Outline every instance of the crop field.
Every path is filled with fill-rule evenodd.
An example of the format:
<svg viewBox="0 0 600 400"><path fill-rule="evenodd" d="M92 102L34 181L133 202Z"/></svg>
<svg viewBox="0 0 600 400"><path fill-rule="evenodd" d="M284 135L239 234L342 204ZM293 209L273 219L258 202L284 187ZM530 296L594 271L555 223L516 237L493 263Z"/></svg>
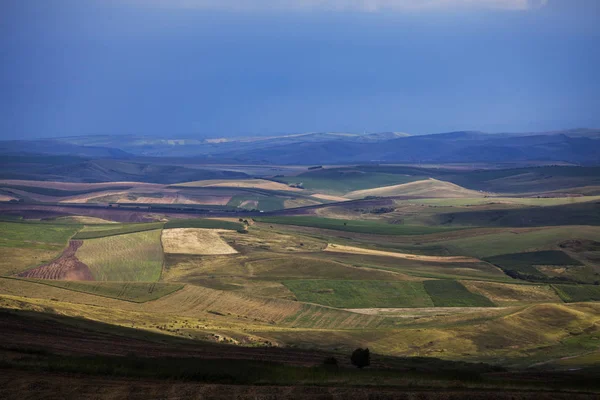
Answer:
<svg viewBox="0 0 600 400"><path fill-rule="evenodd" d="M508 229L503 232L499 233L484 234L473 237L445 240L442 245L456 254L460 254L467 255L479 258L486 258L504 254L510 254L520 252L555 249L559 244L567 240L587 240L600 241L600 227L592 226L566 226L560 227L534 228L526 230Z"/></svg>
<svg viewBox="0 0 600 400"><path fill-rule="evenodd" d="M596 285L573 285L557 284L553 284L552 286L560 297L563 300L568 303L575 302L600 301L600 286Z"/></svg>
<svg viewBox="0 0 600 400"><path fill-rule="evenodd" d="M215 219L172 219L165 224L165 229L182 228L198 228L213 229L236 230L240 229L244 226L241 223Z"/></svg>
<svg viewBox="0 0 600 400"><path fill-rule="evenodd" d="M156 283L128 282L88 282L66 281L59 281L39 280L33 282L58 287L73 291L111 298L138 303L142 303L158 299L183 288L182 284Z"/></svg>
<svg viewBox="0 0 600 400"><path fill-rule="evenodd" d="M162 230L162 241L164 253L184 254L207 255L234 254L238 252L227 244L219 235L220 230L195 228L175 228Z"/></svg>
<svg viewBox="0 0 600 400"><path fill-rule="evenodd" d="M121 224L117 225L113 224L85 226L82 230L77 233L73 238L77 240L81 240L106 237L153 230L161 229L165 223L159 222L157 223L147 223L125 224Z"/></svg>
<svg viewBox="0 0 600 400"><path fill-rule="evenodd" d="M426 291L431 298L433 304L437 307L492 307L496 305L483 295L471 292L463 285L460 282L452 280L430 280L422 283Z"/></svg>
<svg viewBox="0 0 600 400"><path fill-rule="evenodd" d="M543 278L546 276L541 270L535 267L542 266L578 266L583 265L579 261L574 259L562 251L554 250L547 250L534 252L509 254L501 255L487 258L486 261L498 266L504 270L508 274L520 274L525 277L526 276L534 278Z"/></svg>
<svg viewBox="0 0 600 400"><path fill-rule="evenodd" d="M376 234L383 235L421 235L458 230L461 228L429 227L431 226L416 226L397 224L388 224L377 221L347 220L304 216L296 216L292 217L257 217L255 221L266 223L302 226L351 232Z"/></svg>
<svg viewBox="0 0 600 400"><path fill-rule="evenodd" d="M41 222L0 222L0 247L25 247L34 246L39 243L50 244L57 244L64 245L81 227L81 225L59 224L53 224Z"/></svg>
<svg viewBox="0 0 600 400"><path fill-rule="evenodd" d="M291 280L283 282L300 301L320 304L333 307L341 308L402 307L431 307L433 304L421 282L370 281L365 280L359 281L331 280Z"/></svg>
<svg viewBox="0 0 600 400"><path fill-rule="evenodd" d="M486 297L498 305L508 305L549 302L562 302L561 298L555 292L550 285L536 285L514 284L466 280L461 282L468 290Z"/></svg>
<svg viewBox="0 0 600 400"><path fill-rule="evenodd" d="M100 281L113 281L154 282L159 280L162 271L163 255L160 239L162 230L154 230L86 240L76 254L79 259L88 266L95 280Z"/></svg>

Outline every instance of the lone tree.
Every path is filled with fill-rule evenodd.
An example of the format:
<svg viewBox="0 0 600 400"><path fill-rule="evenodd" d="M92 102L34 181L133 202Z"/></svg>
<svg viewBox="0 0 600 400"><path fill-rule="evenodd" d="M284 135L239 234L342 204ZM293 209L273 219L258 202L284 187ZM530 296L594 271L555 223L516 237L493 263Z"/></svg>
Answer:
<svg viewBox="0 0 600 400"><path fill-rule="evenodd" d="M370 353L368 348L365 349L359 348L352 353L351 358L351 363L356 366L360 369L362 369L362 368L370 365Z"/></svg>

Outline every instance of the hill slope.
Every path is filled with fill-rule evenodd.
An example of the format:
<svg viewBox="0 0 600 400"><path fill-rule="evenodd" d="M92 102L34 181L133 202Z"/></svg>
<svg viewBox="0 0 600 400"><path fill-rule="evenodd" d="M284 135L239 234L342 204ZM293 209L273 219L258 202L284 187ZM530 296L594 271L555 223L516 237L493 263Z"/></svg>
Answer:
<svg viewBox="0 0 600 400"><path fill-rule="evenodd" d="M386 186L377 188L354 191L346 194L346 197L353 199L358 199L370 196L390 197L393 196L411 196L443 198L459 198L463 197L465 198L484 197L483 193L474 190L470 190L449 182L442 181L431 178L425 180L390 186Z"/></svg>

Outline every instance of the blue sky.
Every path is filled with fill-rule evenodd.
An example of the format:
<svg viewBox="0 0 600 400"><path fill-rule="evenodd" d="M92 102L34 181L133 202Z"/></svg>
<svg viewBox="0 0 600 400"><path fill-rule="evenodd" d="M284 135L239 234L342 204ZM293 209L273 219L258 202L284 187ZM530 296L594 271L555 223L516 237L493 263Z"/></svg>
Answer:
<svg viewBox="0 0 600 400"><path fill-rule="evenodd" d="M539 131L578 127L600 127L600 1L594 0L213 0L1 0L0 5L0 136L5 139L97 134L139 134L166 137L210 137L324 131L368 132L401 131L419 134L457 130L512 131Z"/></svg>

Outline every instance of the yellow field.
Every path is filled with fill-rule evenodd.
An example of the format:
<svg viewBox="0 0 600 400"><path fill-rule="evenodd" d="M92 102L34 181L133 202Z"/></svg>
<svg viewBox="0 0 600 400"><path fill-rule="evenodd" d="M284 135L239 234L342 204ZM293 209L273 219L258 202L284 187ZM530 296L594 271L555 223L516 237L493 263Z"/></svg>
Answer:
<svg viewBox="0 0 600 400"><path fill-rule="evenodd" d="M413 182L397 185L381 187L371 189L359 190L348 193L344 196L353 199L360 199L369 196L379 196L383 197L396 196L418 196L423 197L446 198L462 197L471 198L484 197L484 193L467 189L452 183L430 178L430 179Z"/></svg>
<svg viewBox="0 0 600 400"><path fill-rule="evenodd" d="M213 255L234 254L238 252L224 241L218 234L224 230L213 229L191 228L177 228L173 229L167 229L163 230L161 239L165 253L178 254Z"/></svg>

